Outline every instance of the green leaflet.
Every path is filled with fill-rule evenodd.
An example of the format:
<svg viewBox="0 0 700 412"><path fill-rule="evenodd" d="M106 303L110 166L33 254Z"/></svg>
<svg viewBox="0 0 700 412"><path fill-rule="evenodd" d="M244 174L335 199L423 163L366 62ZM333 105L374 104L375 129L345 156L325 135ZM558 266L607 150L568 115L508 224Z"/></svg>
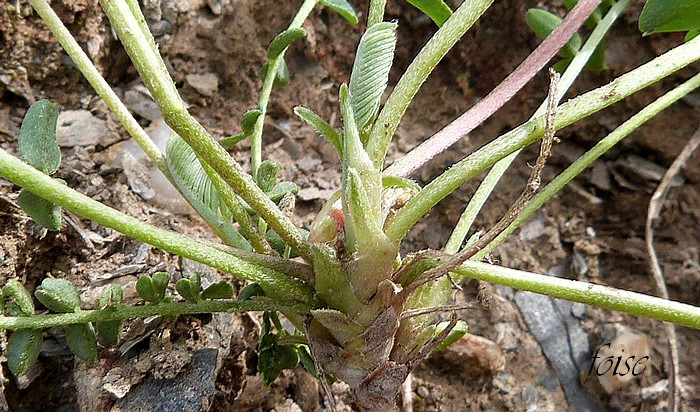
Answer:
<svg viewBox="0 0 700 412"><path fill-rule="evenodd" d="M331 9L341 15L345 19L352 25L357 24L359 20L352 6L345 0L320 0L319 3Z"/></svg>
<svg viewBox="0 0 700 412"><path fill-rule="evenodd" d="M548 11L540 9L529 9L526 14L526 21L528 25L535 33L539 38L544 39L558 27L562 22L561 18ZM581 47L582 41L580 35L575 33L563 48L558 53L560 57L567 58L575 56Z"/></svg>
<svg viewBox="0 0 700 412"><path fill-rule="evenodd" d="M10 337L7 346L7 360L8 366L12 374L16 376L21 376L27 373L31 367L36 361L40 352L42 340L42 330L38 329L21 329L14 332Z"/></svg>
<svg viewBox="0 0 700 412"><path fill-rule="evenodd" d="M306 36L306 32L303 28L297 27L295 28L288 29L282 32L275 37L268 47L267 52L267 56L268 60L276 59L282 52L285 49L295 41L300 38Z"/></svg>
<svg viewBox="0 0 700 412"><path fill-rule="evenodd" d="M433 20L439 28L441 27L448 18L452 15L452 11L448 5L442 0L406 0L412 5L417 8Z"/></svg>
<svg viewBox="0 0 700 412"><path fill-rule="evenodd" d="M370 27L363 35L358 46L349 85L353 112L357 128L362 132L371 122L378 112L380 101L388 82L389 72L393 62L396 40L396 33L397 23L381 22Z"/></svg>
<svg viewBox="0 0 700 412"><path fill-rule="evenodd" d="M10 279L2 289L3 295L6 297L10 297L15 301L13 302L19 310L19 316L34 316L35 309L31 295L20 281L16 279Z"/></svg>
<svg viewBox="0 0 700 412"><path fill-rule="evenodd" d="M433 349L432 353L436 353L445 349L449 346L456 342L460 339L467 333L468 329L468 325L463 320L459 320L455 326L449 334L446 339L441 342ZM435 332L436 336L444 330L449 324L449 322L442 322L437 325Z"/></svg>
<svg viewBox="0 0 700 412"><path fill-rule="evenodd" d="M36 298L45 306L52 311L60 313L68 313L77 311L80 307L80 296L76 286L66 279L46 278L42 282L41 286L35 292Z"/></svg>
<svg viewBox="0 0 700 412"><path fill-rule="evenodd" d="M89 362L93 362L97 361L98 355L97 341L94 329L90 323L86 323L82 324L74 324L66 326L65 331L66 342L72 353L80 358Z"/></svg>
<svg viewBox="0 0 700 412"><path fill-rule="evenodd" d="M179 280L176 284L176 291L184 298L188 301L193 302L197 302L202 299L201 294L201 276L196 272L191 275L189 279L184 278Z"/></svg>
<svg viewBox="0 0 700 412"><path fill-rule="evenodd" d="M323 119L312 111L304 107L298 106L294 108L294 113L305 122L311 126L320 134L327 139L336 150L340 157L342 158L343 146L342 134L334 128Z"/></svg>
<svg viewBox="0 0 700 412"><path fill-rule="evenodd" d="M114 321L98 322L95 326L96 332L99 337L101 342L106 345L115 345L119 343L123 326L123 320L116 320ZM99 308L103 310L106 309L114 308L122 303L123 299L123 292L122 287L116 284L112 284L105 288L99 297Z"/></svg>
<svg viewBox="0 0 700 412"><path fill-rule="evenodd" d="M136 289L139 296L148 302L156 304L161 302L164 299L168 281L163 282L164 276L167 280L167 274L160 272L153 274L153 277L146 275L139 277L136 283Z"/></svg>
<svg viewBox="0 0 700 412"><path fill-rule="evenodd" d="M276 88L287 86L290 82L290 75L289 70L284 59L280 59L277 65L277 69L275 75L273 83L273 87L278 87ZM264 63L262 67L260 73L260 77L262 81L266 78L269 67L269 61Z"/></svg>
<svg viewBox="0 0 700 412"><path fill-rule="evenodd" d="M46 174L51 175L57 171L60 165L61 159L61 153L55 137L58 114L58 105L46 100L40 100L32 105L27 112L23 120L19 137L19 146L22 157L26 162L35 168L40 170Z"/></svg>
<svg viewBox="0 0 700 412"><path fill-rule="evenodd" d="M61 207L25 189L21 189L20 193L17 199L17 203L26 214L39 225L52 231L56 231L60 230L62 223L62 211Z"/></svg>
<svg viewBox="0 0 700 412"><path fill-rule="evenodd" d="M216 283L209 285L201 294L201 299L232 299L233 295L235 291L234 286L228 281L223 280Z"/></svg>
<svg viewBox="0 0 700 412"><path fill-rule="evenodd" d="M659 32L687 31L700 29L700 0L648 0L643 9L639 19L639 29L646 35Z"/></svg>
<svg viewBox="0 0 700 412"><path fill-rule="evenodd" d="M237 135L227 137L221 140L221 145L227 148L233 148L235 145L237 143L249 136L253 133L255 124L258 118L263 112L258 108L254 108L247 111L242 115L240 123L241 129L241 133Z"/></svg>

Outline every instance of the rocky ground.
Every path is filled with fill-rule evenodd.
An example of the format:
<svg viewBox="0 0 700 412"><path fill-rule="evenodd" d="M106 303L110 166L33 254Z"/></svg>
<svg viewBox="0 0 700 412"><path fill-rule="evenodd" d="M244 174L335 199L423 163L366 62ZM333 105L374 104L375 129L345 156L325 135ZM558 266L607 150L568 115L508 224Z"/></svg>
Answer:
<svg viewBox="0 0 700 412"><path fill-rule="evenodd" d="M474 282L455 295L458 302L479 302L478 308L461 314L473 333L449 351L426 361L414 372L411 389L414 411L511 410L545 411L590 410L657 411L666 407L667 342L660 322ZM251 410L301 411L327 410L316 381L300 369L286 373L267 390L255 372L260 318L254 314L142 319L129 322L122 346L103 349L98 365L87 365L69 355L60 330L48 330L38 365L23 379L12 379L4 366L4 397L11 410L108 411ZM644 223L652 190L698 126L698 93L660 114L603 157L526 223L492 258L505 266L656 294L644 245ZM64 161L56 176L88 196L158 226L207 239L212 237L201 221L163 190L106 108L24 1L0 3L0 147L17 155L17 136L24 112L33 100L47 98L60 103L59 136ZM177 85L194 115L218 137L239 132L239 115L255 105L261 83L257 76L268 42L289 23L299 3L244 0L146 0L143 8ZM331 147L292 114L294 105L307 106L338 126L338 85L348 78L361 27L352 27L331 11L315 11L305 26L308 36L287 54L293 84L274 92L264 138L265 156L282 164L284 176L301 186L294 218L305 226L340 182L337 159ZM18 188L0 179L0 283L18 276L32 292L45 276L67 277L78 285L86 307L92 307L102 288L115 282L125 287L127 301L137 301L133 286L137 275L166 270L176 279L198 270L210 282L222 274L149 247L68 213L61 232L45 232L21 213L15 203ZM538 2L514 0L495 4L426 82L399 129L389 157L393 160L463 112L507 75L538 43L523 21L524 12ZM697 153L676 181L656 232L656 245L672 298L700 306L700 164ZM52 5L122 98L154 137L163 131L160 117L107 25L96 0L63 0ZM564 130L544 175L546 181L645 104L700 69L697 64L591 118ZM571 91L572 96L602 84L680 43L683 35L640 36L635 26L642 2L633 2L607 40L608 69L600 74L585 73ZM545 96L547 80L541 75L475 132L414 176L422 185L478 146L527 119ZM477 183L469 182L414 228L405 251L442 247ZM625 342L629 351L650 356L644 373L630 381L588 377L592 351L607 342ZM393 83L434 30L432 23L403 2L389 2L388 17L400 22L397 56L391 78ZM476 225L483 229L497 221L523 187L536 151L528 149L504 178ZM697 410L700 400L700 332L678 327L685 410ZM347 387L335 383L332 388L341 410L349 410ZM233 155L246 168L250 149L244 141ZM366 1L356 1L357 10L366 10Z"/></svg>

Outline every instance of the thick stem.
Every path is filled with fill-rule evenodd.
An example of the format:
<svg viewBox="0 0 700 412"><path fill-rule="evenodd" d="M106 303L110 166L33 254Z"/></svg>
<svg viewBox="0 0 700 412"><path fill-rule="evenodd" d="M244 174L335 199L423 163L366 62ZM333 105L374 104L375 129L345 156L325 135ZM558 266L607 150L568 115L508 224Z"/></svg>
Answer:
<svg viewBox="0 0 700 412"><path fill-rule="evenodd" d="M35 316L12 317L0 316L0 330L33 329L41 329L80 323L124 320L138 317L143 318L156 315L172 317L187 314L197 314L221 312L268 311L282 310L292 312L305 313L310 310L310 306L294 303L286 305L270 300L255 299L241 302L234 300L206 300L195 303L184 302L164 303L155 305L135 306L128 306L124 305L98 310L86 310L73 313L52 314Z"/></svg>
<svg viewBox="0 0 700 412"><path fill-rule="evenodd" d="M375 166L381 170L388 145L392 138L405 111L422 84L444 56L483 13L494 0L466 0L434 35L418 54L409 66L391 93L373 126L368 142L368 152Z"/></svg>
<svg viewBox="0 0 700 412"><path fill-rule="evenodd" d="M277 299L311 301L311 288L299 280L290 278L276 271L256 265L217 248L182 235L155 227L111 208L69 188L57 180L53 179L0 149L0 176L35 193L52 202L80 216L113 229L128 236L167 251L213 267L230 274L259 283L270 297Z"/></svg>
<svg viewBox="0 0 700 412"><path fill-rule="evenodd" d="M367 23L367 29L373 25L383 21L386 4L387 0L371 0L370 3L368 16Z"/></svg>
<svg viewBox="0 0 700 412"><path fill-rule="evenodd" d="M391 240L398 243L418 220L442 199L479 173L507 155L540 139L544 130L544 118L541 116L524 124L483 147L455 165L434 180L400 209L387 229L387 234ZM700 36L619 77L608 84L569 101L559 107L555 128L558 130L598 111L630 95L684 67L696 60L700 59Z"/></svg>
<svg viewBox="0 0 700 412"><path fill-rule="evenodd" d="M520 151L518 150L503 159L499 160L490 170L479 186L467 205L444 249L445 253L456 253L467 235L476 217L498 182ZM620 0L609 10L604 19L601 20L569 65L560 79L557 101L561 99L587 63L590 57L603 39L614 22L629 2L629 0ZM546 108L546 101L537 110L532 117L536 117L543 114Z"/></svg>
<svg viewBox="0 0 700 412"><path fill-rule="evenodd" d="M144 34L138 21L126 3L119 1L101 0L101 3L121 41L140 75L159 107L167 124L190 145L197 155L211 166L234 190L242 198L294 249L307 261L311 262L311 254L308 244L291 221L258 187L251 176L245 173L226 151L214 139L200 123L190 115L173 82L162 59L153 51L150 33Z"/></svg>

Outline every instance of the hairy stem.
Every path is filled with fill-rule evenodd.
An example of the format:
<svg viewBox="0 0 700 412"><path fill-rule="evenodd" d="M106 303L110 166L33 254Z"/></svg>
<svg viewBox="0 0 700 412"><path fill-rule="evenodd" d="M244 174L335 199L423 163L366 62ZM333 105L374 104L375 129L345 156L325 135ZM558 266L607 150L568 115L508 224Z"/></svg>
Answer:
<svg viewBox="0 0 700 412"><path fill-rule="evenodd" d="M367 24L367 29L373 25L383 21L386 4L387 0L371 0L370 3Z"/></svg>
<svg viewBox="0 0 700 412"><path fill-rule="evenodd" d="M418 220L442 199L473 177L507 155L540 139L544 131L544 118L541 116L522 125L488 144L453 166L429 184L399 210L387 229L387 234L392 241L398 243ZM555 127L557 131L632 94L682 68L700 58L700 36L619 77L608 84L569 101L559 107Z"/></svg>
<svg viewBox="0 0 700 412"><path fill-rule="evenodd" d="M452 272L475 279L559 298L623 312L669 322L698 329L700 329L700 308L690 305L639 293L621 290L610 287L516 270L474 261L468 261Z"/></svg>
<svg viewBox="0 0 700 412"><path fill-rule="evenodd" d="M521 150L517 150L505 158L500 160L493 166L479 186L467 205L444 249L445 253L456 253L467 235L476 217L498 182L513 161L517 157ZM597 47L603 39L614 22L629 2L629 0L620 0L609 10L604 19L601 20L569 65L561 77L557 100L561 99L582 70ZM532 117L536 117L544 113L547 104L543 103Z"/></svg>
<svg viewBox="0 0 700 412"><path fill-rule="evenodd" d="M253 177L256 178L258 169L262 161L262 137L263 133L265 116L278 66L279 62L284 58L287 48L285 48L277 57L269 61L268 71L263 82L263 87L259 99L258 108L262 114L257 118L251 140L251 164ZM288 29L300 28L307 18L316 4L318 0L305 0L298 11L295 17L290 24Z"/></svg>
<svg viewBox="0 0 700 412"><path fill-rule="evenodd" d="M150 33L143 33L139 20L126 3L118 1L101 0L101 3L121 41L140 75L159 107L167 124L190 145L196 154L210 165L234 190L242 198L294 249L310 263L312 258L308 244L291 221L262 191L255 183L252 177L243 171L240 167L226 151L195 118L190 115L171 78L163 61L152 46L153 40Z"/></svg>
<svg viewBox="0 0 700 412"><path fill-rule="evenodd" d="M227 300L205 300L195 303L185 302L163 303L154 305L136 306L128 306L124 305L98 310L85 310L73 313L69 313L14 317L0 316L0 330L33 329L41 329L67 325L91 322L102 322L138 318L143 318L156 315L172 317L187 314L197 314L221 312L267 311L284 310L290 312L305 313L311 310L310 306L293 303L286 305L267 299L252 299L247 301Z"/></svg>
<svg viewBox="0 0 700 412"><path fill-rule="evenodd" d="M288 300L292 299L311 301L311 288L299 280L291 278L271 269L257 265L205 243L199 242L183 235L158 228L118 211L77 192L0 149L0 176L35 193L52 202L82 217L111 228L128 236L167 251L207 265L244 279L259 283L272 298Z"/></svg>
<svg viewBox="0 0 700 412"><path fill-rule="evenodd" d="M29 0L32 6L59 41L78 68L122 125L162 173L172 181L164 156L117 96L67 29L45 0Z"/></svg>
<svg viewBox="0 0 700 412"><path fill-rule="evenodd" d="M494 0L466 0L434 35L418 54L406 70L388 98L371 131L367 147L370 157L376 168L381 170L388 145L392 138L405 111L420 87L443 57L486 10Z"/></svg>

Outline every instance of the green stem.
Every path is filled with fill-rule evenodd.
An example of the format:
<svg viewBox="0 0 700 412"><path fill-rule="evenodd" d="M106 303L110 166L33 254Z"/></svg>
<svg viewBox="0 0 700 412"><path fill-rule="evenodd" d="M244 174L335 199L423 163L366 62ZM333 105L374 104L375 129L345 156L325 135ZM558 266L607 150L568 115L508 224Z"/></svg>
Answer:
<svg viewBox="0 0 700 412"><path fill-rule="evenodd" d="M494 0L466 0L435 34L421 50L409 66L391 93L373 126L368 142L368 152L375 167L381 170L388 145L392 138L405 111L420 87L443 57L486 10Z"/></svg>
<svg viewBox="0 0 700 412"><path fill-rule="evenodd" d="M368 16L367 23L367 28L372 26L383 21L386 4L387 0L371 0L370 3Z"/></svg>
<svg viewBox="0 0 700 412"><path fill-rule="evenodd" d="M514 222L485 248L473 257L474 260L479 260L499 245L520 225L526 220L546 202L555 195L567 184L593 162L617 143L640 127L644 123L669 106L700 86L700 73L659 98L622 124L577 160L541 190L522 211Z"/></svg>
<svg viewBox="0 0 700 412"><path fill-rule="evenodd" d="M545 118L541 116L527 122L483 147L453 166L435 179L400 209L387 229L387 236L397 244L418 220L441 200L464 183L509 154L538 140L543 136ZM684 67L696 60L700 59L700 36L619 77L608 84L569 101L559 107L554 129L558 130L598 111L630 95Z"/></svg>
<svg viewBox="0 0 700 412"><path fill-rule="evenodd" d="M521 150L520 149L498 161L490 170L470 200L444 249L446 253L455 254L464 240L483 205L492 192L495 186ZM609 10L604 19L600 21L583 46L571 62L560 79L559 83L557 101L561 99L587 63L590 57L629 2L629 0L620 0ZM531 119L544 114L546 107L546 100L540 106Z"/></svg>
<svg viewBox="0 0 700 412"><path fill-rule="evenodd" d="M166 316L171 317L188 314L199 314L221 312L228 313L250 311L270 311L281 310L298 313L307 313L312 307L295 303L287 305L269 300L253 299L241 302L234 300L206 300L195 303L185 302L163 303L155 305L135 306L120 306L98 310L86 310L73 313L53 314L34 316L10 317L0 316L0 330L33 329L41 329L67 325L91 322L103 322L139 318L145 318L151 316Z"/></svg>
<svg viewBox="0 0 700 412"><path fill-rule="evenodd" d="M82 73L98 94L105 102L117 119L162 173L171 181L170 174L164 156L117 96L90 60L58 17L45 0L29 0L32 6L47 25Z"/></svg>
<svg viewBox="0 0 700 412"><path fill-rule="evenodd" d="M151 33L144 34L138 21L127 4L121 1L101 0L101 3L121 41L140 75L159 107L167 124L190 145L198 156L212 166L223 179L228 182L237 194L242 198L294 249L309 262L312 256L308 245L292 222L260 189L250 175L246 174L221 145L220 146L201 124L190 115L184 102L181 98L160 56L153 52Z"/></svg>
<svg viewBox="0 0 700 412"><path fill-rule="evenodd" d="M258 108L262 114L257 118L251 138L251 165L253 178L257 178L257 172L262 160L262 137L266 112L270 97L279 62L284 58L287 48L285 48L278 56L268 62L268 68L259 99ZM298 11L288 28L289 29L299 28L308 17L318 0L305 0Z"/></svg>
<svg viewBox="0 0 700 412"><path fill-rule="evenodd" d="M457 274L475 279L559 298L655 319L690 327L700 330L700 308L690 305L634 292L626 291L600 285L526 272L469 260L453 272Z"/></svg>
<svg viewBox="0 0 700 412"><path fill-rule="evenodd" d="M111 208L69 188L57 180L53 179L0 149L0 176L82 217L111 228L128 236L167 251L207 265L244 279L259 283L270 297L277 299L311 301L312 297L311 288L299 280L290 278L276 271L256 265L205 243L199 242L183 235L155 227Z"/></svg>

